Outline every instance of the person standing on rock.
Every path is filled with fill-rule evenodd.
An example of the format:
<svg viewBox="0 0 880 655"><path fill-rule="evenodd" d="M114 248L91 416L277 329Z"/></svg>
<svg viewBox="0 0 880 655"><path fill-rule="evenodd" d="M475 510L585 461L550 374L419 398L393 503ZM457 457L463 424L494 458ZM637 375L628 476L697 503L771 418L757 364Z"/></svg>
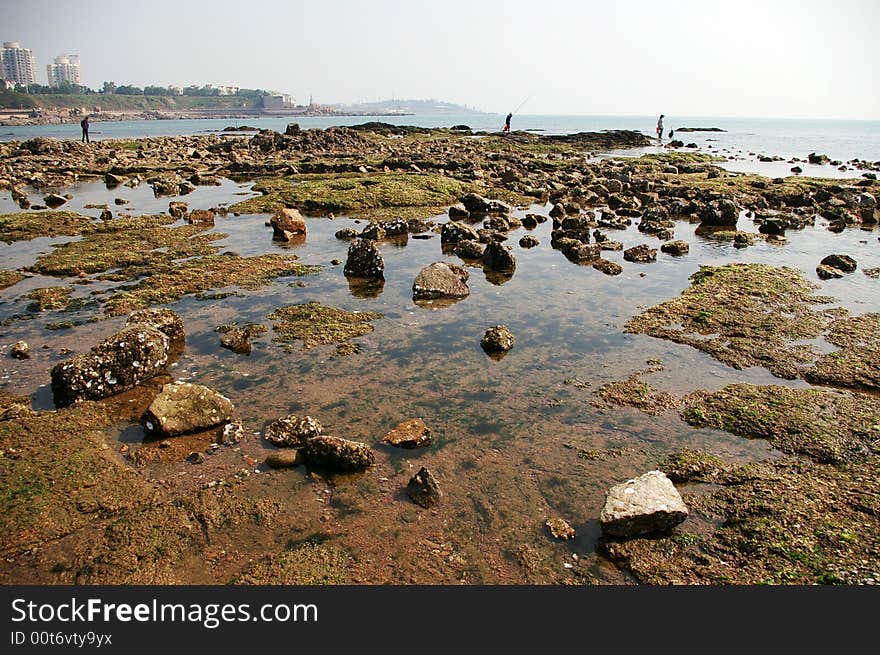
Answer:
<svg viewBox="0 0 880 655"><path fill-rule="evenodd" d="M663 131L664 131L663 123L664 115L660 115L658 120L656 129L658 140L662 140Z"/></svg>
<svg viewBox="0 0 880 655"><path fill-rule="evenodd" d="M88 115L81 121L82 135L82 142L90 143L89 136L89 117Z"/></svg>
<svg viewBox="0 0 880 655"><path fill-rule="evenodd" d="M512 117L512 113L508 113L508 114L505 119L505 124L503 130L506 134L510 132L510 124Z"/></svg>

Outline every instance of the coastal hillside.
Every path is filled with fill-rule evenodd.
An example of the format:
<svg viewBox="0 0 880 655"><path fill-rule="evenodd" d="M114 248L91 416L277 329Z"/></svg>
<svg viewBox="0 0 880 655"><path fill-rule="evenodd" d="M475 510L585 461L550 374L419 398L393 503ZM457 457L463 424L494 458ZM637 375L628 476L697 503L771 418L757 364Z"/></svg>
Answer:
<svg viewBox="0 0 880 655"><path fill-rule="evenodd" d="M400 100L392 99L373 102L369 102L350 104L342 104L330 105L335 109L348 112L384 114L395 112L422 115L446 115L479 114L487 113L468 106L432 99L418 99Z"/></svg>
<svg viewBox="0 0 880 655"><path fill-rule="evenodd" d="M85 108L92 111L96 106L106 111L190 110L195 109L230 109L255 108L260 99L235 96L157 96L106 94L24 94L11 91L0 92L0 109L58 109Z"/></svg>

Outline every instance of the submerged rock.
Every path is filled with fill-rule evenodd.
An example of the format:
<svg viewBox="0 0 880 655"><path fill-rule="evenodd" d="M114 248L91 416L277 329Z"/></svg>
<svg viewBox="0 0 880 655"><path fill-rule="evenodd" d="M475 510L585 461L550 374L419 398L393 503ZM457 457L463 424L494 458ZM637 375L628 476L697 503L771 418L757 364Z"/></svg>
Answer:
<svg viewBox="0 0 880 655"><path fill-rule="evenodd" d="M654 470L615 486L610 489L599 518L604 534L616 537L629 537L650 533L667 531L684 521L688 515L688 510L676 488L666 475L660 471Z"/></svg>
<svg viewBox="0 0 880 655"><path fill-rule="evenodd" d="M364 443L352 441L329 435L323 435L312 438L305 443L301 451L304 460L309 466L333 472L353 472L366 469L374 464L374 455L372 449Z"/></svg>
<svg viewBox="0 0 880 655"><path fill-rule="evenodd" d="M391 431L382 438L382 442L396 447L410 449L422 447L427 447L431 442L431 431L426 425L422 419L412 419L399 424Z"/></svg>
<svg viewBox="0 0 880 655"><path fill-rule="evenodd" d="M227 325L218 327L217 331L223 335L221 338L221 346L231 350L235 353L249 355L252 351L252 345L250 341L252 337L266 332L267 328L263 325L257 324L247 324L243 326Z"/></svg>
<svg viewBox="0 0 880 655"><path fill-rule="evenodd" d="M540 242L537 238L531 235L524 235L519 241L520 247L528 249L538 246Z"/></svg>
<svg viewBox="0 0 880 655"><path fill-rule="evenodd" d="M98 400L132 388L164 371L169 359L169 338L155 327L135 325L126 328L98 344L88 353L75 356L56 365L51 372L52 388L56 404L64 406L83 399Z"/></svg>
<svg viewBox="0 0 880 655"><path fill-rule="evenodd" d="M349 246L347 259L344 269L344 276L366 279L384 279L384 258L375 243L368 239L356 238Z"/></svg>
<svg viewBox="0 0 880 655"><path fill-rule="evenodd" d="M603 259L600 258L592 263L592 267L606 275L613 276L619 275L623 271L623 267L618 263Z"/></svg>
<svg viewBox="0 0 880 655"><path fill-rule="evenodd" d="M422 467L410 480L407 486L407 493L414 503L426 509L431 507L439 503L443 494L436 479L433 475L426 467Z"/></svg>
<svg viewBox="0 0 880 655"><path fill-rule="evenodd" d="M553 537L560 540L569 540L576 537L576 531L569 523L561 518L555 517L546 521L545 525L548 529Z"/></svg>
<svg viewBox="0 0 880 655"><path fill-rule="evenodd" d="M265 464L271 468L276 469L295 467L304 463L299 450L293 449L284 449L270 454L266 457Z"/></svg>
<svg viewBox="0 0 880 655"><path fill-rule="evenodd" d="M233 405L229 399L205 386L183 382L174 382L164 386L142 417L142 421L148 431L165 436L173 436L207 429L227 423L232 419Z"/></svg>
<svg viewBox="0 0 880 655"><path fill-rule="evenodd" d="M484 246L478 241L465 240L457 243L453 251L455 254L463 259L470 259L474 260L482 258L484 251Z"/></svg>
<svg viewBox="0 0 880 655"><path fill-rule="evenodd" d="M488 329L481 340L481 346L486 353L495 353L506 352L512 349L515 343L515 338L507 327L503 325L498 325Z"/></svg>
<svg viewBox="0 0 880 655"><path fill-rule="evenodd" d="M480 235L475 229L468 225L457 221L451 221L441 226L441 243L457 243L463 241L480 241Z"/></svg>
<svg viewBox="0 0 880 655"><path fill-rule="evenodd" d="M479 214L488 214L492 213L507 214L511 212L511 207L505 203L497 200L491 200L483 197L475 193L470 193L461 197L460 200L468 212Z"/></svg>
<svg viewBox="0 0 880 655"><path fill-rule="evenodd" d="M428 300L446 298L459 298L467 296L470 292L467 283L469 273L462 267L446 262L434 262L420 271L413 284L413 300Z"/></svg>
<svg viewBox="0 0 880 655"><path fill-rule="evenodd" d="M292 414L285 417L280 418L265 428L263 436L274 445L282 447L301 447L310 439L320 436L323 432L323 427L318 420L306 415L301 419L296 415Z"/></svg>

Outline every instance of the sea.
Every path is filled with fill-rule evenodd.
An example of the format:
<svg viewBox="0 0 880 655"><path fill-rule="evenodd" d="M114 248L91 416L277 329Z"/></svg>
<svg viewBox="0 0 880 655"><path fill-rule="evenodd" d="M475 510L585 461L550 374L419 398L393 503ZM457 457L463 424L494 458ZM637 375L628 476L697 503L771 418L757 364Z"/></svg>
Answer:
<svg viewBox="0 0 880 655"><path fill-rule="evenodd" d="M733 171L752 172L775 177L789 175L794 164L801 166L803 175L822 177L851 177L859 175L848 162L855 160L880 163L880 121L709 117L679 117L670 115L664 118L665 129L677 131L675 138L696 146L695 150L725 157L724 167ZM447 127L466 125L476 131L500 132L504 116L493 114L450 115L275 117L115 121L93 122L90 136L94 139L130 139L151 137L216 133L229 126L246 126L283 132L288 123L296 122L304 129L348 126L371 121L426 127ZM513 116L511 129L549 135L606 130L636 130L654 138L657 116L592 116L523 114ZM0 127L0 141L24 140L36 137L49 137L59 139L79 139L81 135L79 124L45 125ZM840 164L816 166L804 163L810 153L824 154ZM611 154L630 156L665 150L668 138L656 146ZM677 132L681 128L720 128L721 132ZM779 161L760 161L761 156L783 158Z"/></svg>

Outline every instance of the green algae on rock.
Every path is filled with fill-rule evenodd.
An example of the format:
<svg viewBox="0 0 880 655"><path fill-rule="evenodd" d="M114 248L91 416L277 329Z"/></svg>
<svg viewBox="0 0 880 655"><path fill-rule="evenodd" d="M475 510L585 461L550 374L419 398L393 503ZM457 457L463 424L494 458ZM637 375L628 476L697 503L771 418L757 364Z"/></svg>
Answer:
<svg viewBox="0 0 880 655"><path fill-rule="evenodd" d="M434 174L396 173L383 173L361 174L350 173L346 174L311 174L265 180L255 185L253 190L263 192L263 196L246 200L231 206L230 211L244 213L269 213L281 207L295 207L306 213L321 214L332 212L375 209L393 207L397 208L440 207L456 202L457 197L468 190L467 185L451 177Z"/></svg>
<svg viewBox="0 0 880 655"><path fill-rule="evenodd" d="M71 236L79 235L92 224L93 218L69 211L44 211L40 212L25 212L9 214L0 214L0 241L8 243L40 237Z"/></svg>
<svg viewBox="0 0 880 655"><path fill-rule="evenodd" d="M211 255L186 261L177 266L146 277L130 290L116 293L107 300L105 310L108 315L118 315L153 305L173 302L189 294L194 294L211 289L235 286L247 289L255 289L267 284L274 278L293 275L297 276L313 274L318 268L296 262L296 257L273 254L251 257L241 257L233 253L225 253L221 255Z"/></svg>
<svg viewBox="0 0 880 655"><path fill-rule="evenodd" d="M880 408L873 398L856 394L815 389L797 389L779 386L760 386L748 384L732 384L714 393L698 392L686 397L682 417L692 426L721 429L744 437L766 439L775 447L787 453L804 455L820 463L838 463L862 457L877 451L880 440Z"/></svg>
<svg viewBox="0 0 880 655"><path fill-rule="evenodd" d="M597 407L618 406L629 406L652 415L661 415L678 404L678 400L669 393L656 391L647 383L641 380L642 375L662 370L662 366L658 367L653 367L633 373L625 380L612 382L604 385L595 392L596 398L592 404Z"/></svg>
<svg viewBox="0 0 880 655"><path fill-rule="evenodd" d="M807 381L818 384L846 387L880 390L880 314L872 313L860 316L841 318L832 324L825 338L830 343L837 346L839 350L824 354L815 362L814 366L805 372L804 377Z"/></svg>
<svg viewBox="0 0 880 655"><path fill-rule="evenodd" d="M299 339L306 348L323 345L345 342L373 331L372 321L383 318L382 314L370 312L352 312L323 305L318 301L278 308L267 317L277 322L274 328L278 335L274 340L278 342L289 343Z"/></svg>
<svg viewBox="0 0 880 655"><path fill-rule="evenodd" d="M701 493L685 494L692 518L701 516L703 525L715 523L718 528L698 529L696 535L680 530L668 537L600 543L600 550L619 566L628 570L643 584L862 584L877 577L876 553L880 547L880 535L876 528L880 505L877 500L880 489L880 458L874 454L866 459L835 466L791 459L750 466L746 478L709 494Z"/></svg>
<svg viewBox="0 0 880 655"><path fill-rule="evenodd" d="M628 321L625 327L625 332L645 334L694 347L737 369L753 366L762 366L778 377L791 379L797 377L800 368L811 362L815 354L809 346L791 343L799 340L819 337L837 318L846 314L845 310L835 309L815 310L816 305L828 303L830 299L811 295L815 288L797 270L760 264L729 264L721 266L702 266L700 271L691 276L691 286L678 297L646 310Z"/></svg>
<svg viewBox="0 0 880 655"><path fill-rule="evenodd" d="M7 270L0 270L0 290L5 289L14 285L25 278L23 275L17 271Z"/></svg>
<svg viewBox="0 0 880 655"><path fill-rule="evenodd" d="M268 555L254 563L240 575L231 580L230 584L247 585L296 585L343 584L351 582L350 570L354 560L348 552L339 546L328 543L309 541L292 545L279 553Z"/></svg>

